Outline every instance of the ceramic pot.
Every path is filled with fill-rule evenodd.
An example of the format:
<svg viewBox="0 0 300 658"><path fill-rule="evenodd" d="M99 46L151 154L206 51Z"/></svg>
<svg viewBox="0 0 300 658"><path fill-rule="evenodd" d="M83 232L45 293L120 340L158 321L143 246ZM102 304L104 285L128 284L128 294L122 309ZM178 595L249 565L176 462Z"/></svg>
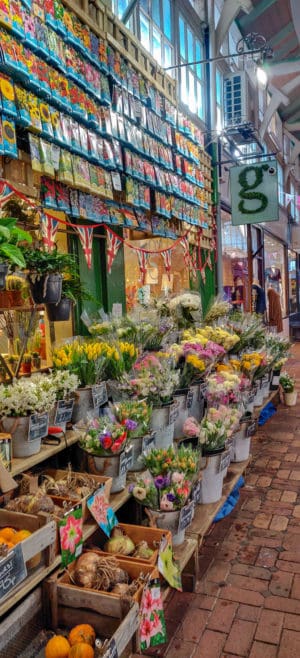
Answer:
<svg viewBox="0 0 300 658"><path fill-rule="evenodd" d="M297 391L294 391L289 393L285 392L284 393L284 402L286 406L295 406L297 401Z"/></svg>
<svg viewBox="0 0 300 658"><path fill-rule="evenodd" d="M62 284L62 278L61 274L48 274L40 277L40 279L32 281L29 276L30 291L33 301L37 304L58 304L61 298Z"/></svg>
<svg viewBox="0 0 300 658"><path fill-rule="evenodd" d="M68 298L62 298L58 304L47 304L46 307L48 319L50 321L69 321L72 305L72 300Z"/></svg>

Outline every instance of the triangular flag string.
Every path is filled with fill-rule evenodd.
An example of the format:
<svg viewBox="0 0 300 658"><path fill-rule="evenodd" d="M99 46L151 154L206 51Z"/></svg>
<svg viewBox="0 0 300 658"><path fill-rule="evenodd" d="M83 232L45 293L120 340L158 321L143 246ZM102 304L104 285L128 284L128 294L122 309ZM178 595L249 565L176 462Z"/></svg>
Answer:
<svg viewBox="0 0 300 658"><path fill-rule="evenodd" d="M164 265L169 281L171 280L171 263L172 253L170 249L168 249L160 253L163 259L164 263Z"/></svg>
<svg viewBox="0 0 300 658"><path fill-rule="evenodd" d="M11 188L5 181L1 181L0 184L0 206L1 206L7 202L14 194L14 192Z"/></svg>
<svg viewBox="0 0 300 658"><path fill-rule="evenodd" d="M88 268L91 269L92 261L92 255L93 233L93 228L89 227L81 226L76 226L75 224L74 228L78 231L79 237L83 250L87 264Z"/></svg>
<svg viewBox="0 0 300 658"><path fill-rule="evenodd" d="M147 266L149 257L148 253L142 250L137 250L137 254L140 272L140 281L143 286L145 283L147 270Z"/></svg>
<svg viewBox="0 0 300 658"><path fill-rule="evenodd" d="M189 243L187 237L188 236L183 236L180 240L180 245L182 246L184 254L183 255L185 264L188 269L190 266L190 258Z"/></svg>
<svg viewBox="0 0 300 658"><path fill-rule="evenodd" d="M110 275L112 266L122 242L121 238L109 229L107 229L107 248L106 252L107 256L107 270Z"/></svg>
<svg viewBox="0 0 300 658"><path fill-rule="evenodd" d="M41 217L41 224L40 224L42 239L44 245L47 251L52 252L56 245L55 240L58 229L58 220L53 217L50 217L42 214Z"/></svg>

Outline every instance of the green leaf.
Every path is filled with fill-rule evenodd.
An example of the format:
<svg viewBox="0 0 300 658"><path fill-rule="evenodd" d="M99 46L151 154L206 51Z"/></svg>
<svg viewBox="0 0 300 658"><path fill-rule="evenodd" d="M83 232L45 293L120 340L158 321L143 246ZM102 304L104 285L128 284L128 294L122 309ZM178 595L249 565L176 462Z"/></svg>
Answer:
<svg viewBox="0 0 300 658"><path fill-rule="evenodd" d="M0 254L9 260L14 264L20 266L18 267L24 268L26 265L21 249L15 245L11 244L0 244Z"/></svg>
<svg viewBox="0 0 300 658"><path fill-rule="evenodd" d="M11 233L12 237L16 239L18 242L23 241L27 241L28 243L32 243L32 236L26 231L17 227L16 227L12 229Z"/></svg>
<svg viewBox="0 0 300 658"><path fill-rule="evenodd" d="M5 241L9 241L10 237L10 230L6 227L0 225L0 238L1 240L2 235L5 240Z"/></svg>

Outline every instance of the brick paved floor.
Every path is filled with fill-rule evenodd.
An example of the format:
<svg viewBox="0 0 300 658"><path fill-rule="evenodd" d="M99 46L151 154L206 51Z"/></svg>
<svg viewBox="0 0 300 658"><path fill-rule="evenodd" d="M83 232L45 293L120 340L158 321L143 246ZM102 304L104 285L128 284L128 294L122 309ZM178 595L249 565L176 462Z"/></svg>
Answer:
<svg viewBox="0 0 300 658"><path fill-rule="evenodd" d="M204 542L199 559L201 577L195 593L185 593L173 592L167 601L166 616L169 644L151 651L152 655L168 658L300 658L300 394L297 406L289 409L280 404L275 415L260 430L252 441L253 460L247 474L238 505L232 514L212 527ZM292 356L288 366L289 371L299 377L297 388L300 392L300 344L295 344L292 349Z"/></svg>

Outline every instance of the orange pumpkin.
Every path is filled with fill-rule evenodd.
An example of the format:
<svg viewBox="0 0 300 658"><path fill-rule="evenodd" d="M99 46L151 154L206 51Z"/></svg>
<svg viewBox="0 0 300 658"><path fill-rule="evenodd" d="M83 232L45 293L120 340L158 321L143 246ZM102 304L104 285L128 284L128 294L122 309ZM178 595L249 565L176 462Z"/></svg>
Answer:
<svg viewBox="0 0 300 658"><path fill-rule="evenodd" d="M64 636L60 635L56 635L49 640L45 648L45 658L68 658L70 649L70 645L68 641Z"/></svg>
<svg viewBox="0 0 300 658"><path fill-rule="evenodd" d="M74 627L71 630L68 637L68 640L71 646L72 646L81 642L89 644L92 646L95 644L96 634L93 628L90 624L79 624Z"/></svg>
<svg viewBox="0 0 300 658"><path fill-rule="evenodd" d="M32 534L29 530L23 529L16 532L11 540L14 544L16 544L28 538Z"/></svg>
<svg viewBox="0 0 300 658"><path fill-rule="evenodd" d="M14 535L15 537L16 532L13 528L9 527L5 527L0 530L0 538L6 541L12 542Z"/></svg>
<svg viewBox="0 0 300 658"><path fill-rule="evenodd" d="M68 658L94 658L94 651L93 647L89 644L83 642L79 642L71 647L70 652L69 650Z"/></svg>

